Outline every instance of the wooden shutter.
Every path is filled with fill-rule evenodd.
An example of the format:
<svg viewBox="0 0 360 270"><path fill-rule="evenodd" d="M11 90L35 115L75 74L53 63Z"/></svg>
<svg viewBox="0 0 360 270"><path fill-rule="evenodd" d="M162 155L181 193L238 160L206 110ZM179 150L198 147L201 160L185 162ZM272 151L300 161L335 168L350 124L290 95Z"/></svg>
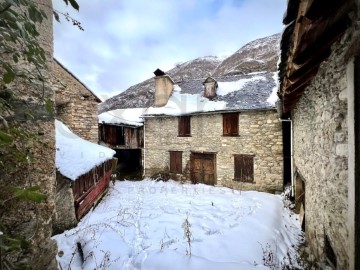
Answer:
<svg viewBox="0 0 360 270"><path fill-rule="evenodd" d="M253 182L254 180L254 157L250 155L234 155L234 179L235 181L248 182Z"/></svg>
<svg viewBox="0 0 360 270"><path fill-rule="evenodd" d="M226 113L228 114L223 114L223 135L226 136L238 136L239 114L237 113Z"/></svg>
<svg viewBox="0 0 360 270"><path fill-rule="evenodd" d="M191 136L191 120L190 116L180 116L178 119L178 136Z"/></svg>
<svg viewBox="0 0 360 270"><path fill-rule="evenodd" d="M170 172L173 173L182 174L182 151L170 151Z"/></svg>

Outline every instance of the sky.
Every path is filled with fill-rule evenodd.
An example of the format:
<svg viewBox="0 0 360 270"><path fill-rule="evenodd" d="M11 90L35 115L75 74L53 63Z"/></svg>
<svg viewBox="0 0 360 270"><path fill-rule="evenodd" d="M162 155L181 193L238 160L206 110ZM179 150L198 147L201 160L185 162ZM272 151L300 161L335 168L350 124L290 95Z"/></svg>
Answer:
<svg viewBox="0 0 360 270"><path fill-rule="evenodd" d="M74 74L91 90L103 100L122 92L131 86L141 82L153 76L153 72L158 68L167 71L176 65L196 58L210 55L222 57L230 55L252 40L281 32L283 28L282 19L286 8L287 0L114 0L77 0L80 6L79 12L64 4L64 0L53 0L54 9L63 12L68 12L71 16L79 21L85 30L81 31L71 23L60 17L61 23L54 21L54 52L55 58Z"/></svg>

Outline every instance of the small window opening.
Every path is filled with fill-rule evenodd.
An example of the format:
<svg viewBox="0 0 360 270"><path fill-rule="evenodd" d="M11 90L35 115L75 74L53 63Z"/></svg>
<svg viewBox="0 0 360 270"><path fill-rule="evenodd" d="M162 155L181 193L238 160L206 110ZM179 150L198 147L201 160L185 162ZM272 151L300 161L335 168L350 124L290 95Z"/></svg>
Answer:
<svg viewBox="0 0 360 270"><path fill-rule="evenodd" d="M189 116L180 116L178 119L178 136L182 137L186 137L191 136L191 117Z"/></svg>
<svg viewBox="0 0 360 270"><path fill-rule="evenodd" d="M223 114L223 135L226 136L238 136L239 132L239 127L238 129L239 123L239 114L237 113L225 113L227 114Z"/></svg>

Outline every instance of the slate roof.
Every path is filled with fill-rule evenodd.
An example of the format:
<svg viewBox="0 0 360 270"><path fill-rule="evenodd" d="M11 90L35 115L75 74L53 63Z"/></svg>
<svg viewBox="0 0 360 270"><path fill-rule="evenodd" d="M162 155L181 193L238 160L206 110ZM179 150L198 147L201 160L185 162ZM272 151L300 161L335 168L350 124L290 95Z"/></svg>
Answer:
<svg viewBox="0 0 360 270"><path fill-rule="evenodd" d="M250 81L236 91L234 91L223 96L218 95L211 101L225 101L227 104L226 109L231 110L258 110L274 108L275 106L267 101L273 90L276 85L274 78L274 72L255 73L237 75L236 76L218 77L213 77L218 83L225 82L233 82L245 79L250 79L261 76L265 78L261 80ZM181 87L181 94L199 94L203 95L204 88L203 85L204 79L197 79L195 80L187 80L177 84Z"/></svg>
<svg viewBox="0 0 360 270"><path fill-rule="evenodd" d="M218 87L216 91L217 96L211 99L204 97L204 88L203 83L205 79L194 79L178 82L174 85L174 89L166 105L161 107L149 107L144 114L143 117L162 116L171 116L190 115L202 113L254 110L265 110L275 108L275 102L277 99L276 91L277 92L276 82L277 78L276 73L270 72L258 72L254 73L223 77L214 78L218 82Z"/></svg>

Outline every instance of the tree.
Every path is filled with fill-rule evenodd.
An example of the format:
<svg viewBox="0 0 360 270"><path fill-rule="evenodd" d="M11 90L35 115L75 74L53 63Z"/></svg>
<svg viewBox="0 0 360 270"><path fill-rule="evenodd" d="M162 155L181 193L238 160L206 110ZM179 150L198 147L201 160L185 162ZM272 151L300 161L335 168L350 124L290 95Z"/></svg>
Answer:
<svg viewBox="0 0 360 270"><path fill-rule="evenodd" d="M49 151L53 150L53 146L44 143L37 132L33 128L36 122L47 117L52 120L54 114L53 101L47 90L49 87L46 81L48 77L46 66L47 62L46 50L41 45L39 27L48 17L39 4L31 0L0 0L0 124L0 270L4 264L5 269L22 268L21 263L13 265L5 256L15 250L25 251L28 246L28 239L18 235L13 235L3 223L3 215L14 202L25 201L31 204L39 204L43 202L41 207L46 208L46 194L29 176L33 170L45 170L41 168L37 168L33 165L37 162L38 156L34 155L32 149L36 147L44 147ZM69 15L53 10L53 14L56 20L59 21L59 15L64 16L66 20L70 21L82 30L80 23L73 19ZM75 0L63 0L66 4L70 4L74 9L79 10L79 6ZM37 206L30 206L36 212Z"/></svg>

